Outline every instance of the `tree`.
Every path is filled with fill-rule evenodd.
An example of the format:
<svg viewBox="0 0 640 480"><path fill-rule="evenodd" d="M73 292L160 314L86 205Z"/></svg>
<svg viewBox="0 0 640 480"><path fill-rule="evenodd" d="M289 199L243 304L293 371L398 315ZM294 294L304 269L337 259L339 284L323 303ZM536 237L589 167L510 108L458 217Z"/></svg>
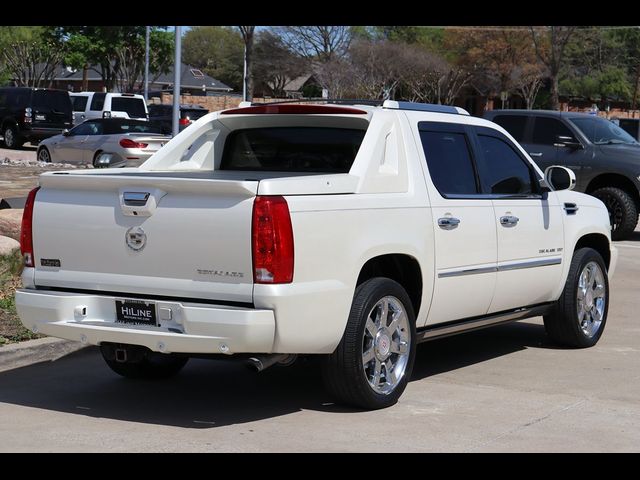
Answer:
<svg viewBox="0 0 640 480"><path fill-rule="evenodd" d="M564 56L565 50L576 28L573 26L552 26L548 27L530 27L530 31L537 56L542 64L546 67L551 85L551 108L558 111L560 107L559 98L559 81L564 65Z"/></svg>
<svg viewBox="0 0 640 480"><path fill-rule="evenodd" d="M252 70L253 50L255 26L238 26L244 43L244 63L246 70L244 78L244 96L243 100L250 101L253 97L253 81Z"/></svg>
<svg viewBox="0 0 640 480"><path fill-rule="evenodd" d="M259 84L268 89L273 96L277 97L281 97L285 96L285 88L288 82L293 79L302 75L309 70L307 63L288 49L279 37L268 31L258 33L255 46L253 70L254 84Z"/></svg>
<svg viewBox="0 0 640 480"><path fill-rule="evenodd" d="M43 27L9 26L0 28L0 59L6 72L4 75L5 79L13 78L18 86L39 87L50 87L56 72L64 55L64 45L52 38L48 37Z"/></svg>
<svg viewBox="0 0 640 480"><path fill-rule="evenodd" d="M243 55L244 46L242 37L239 31L231 27L209 26L195 26L184 35L182 43L182 57L184 62L202 70L209 75L223 82L236 90L242 90L243 74Z"/></svg>
<svg viewBox="0 0 640 480"><path fill-rule="evenodd" d="M121 92L133 92L140 85L144 75L145 57L145 39L141 37L133 38L129 41L118 46L115 50L119 62L120 68L116 74L118 87ZM174 34L153 27L150 32L149 72L157 78L160 74L168 73L173 65L174 39ZM152 84L155 78L150 78Z"/></svg>
<svg viewBox="0 0 640 480"><path fill-rule="evenodd" d="M287 26L274 29L274 33L281 37L282 41L294 52L303 57L322 62L327 62L337 57L343 57L348 50L352 37L352 27L346 26Z"/></svg>

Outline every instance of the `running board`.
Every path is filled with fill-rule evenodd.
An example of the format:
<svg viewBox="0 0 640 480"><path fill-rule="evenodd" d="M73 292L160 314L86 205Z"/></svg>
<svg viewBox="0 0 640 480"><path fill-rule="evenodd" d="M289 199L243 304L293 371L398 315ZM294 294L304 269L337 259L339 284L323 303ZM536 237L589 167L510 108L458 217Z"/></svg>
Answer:
<svg viewBox="0 0 640 480"><path fill-rule="evenodd" d="M492 314L487 316L475 317L468 319L459 320L422 328L417 331L417 342L419 343L458 334L524 319L547 314L553 306L555 302L550 302L533 306L520 308L514 310Z"/></svg>

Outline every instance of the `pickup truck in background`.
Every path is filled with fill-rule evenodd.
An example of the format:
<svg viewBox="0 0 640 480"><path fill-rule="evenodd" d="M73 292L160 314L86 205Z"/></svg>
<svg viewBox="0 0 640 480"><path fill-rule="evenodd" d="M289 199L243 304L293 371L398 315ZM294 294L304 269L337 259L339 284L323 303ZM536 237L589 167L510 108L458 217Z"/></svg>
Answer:
<svg viewBox="0 0 640 480"><path fill-rule="evenodd" d="M129 378L163 378L179 372L190 356L245 357L259 370L277 363L288 364L298 355L321 355L324 384L338 401L364 408L384 408L396 402L409 382L417 343L542 314L549 337L568 347L592 347L605 328L609 299L608 277L613 274L618 251L611 245L608 213L600 199L571 191L576 177L565 167L551 167L544 174L504 129L455 107L387 101L382 106L278 104L251 106L211 113L197 120L138 168L90 170L45 173L28 198L24 213L21 245L25 261L22 290L16 292L16 305L23 324L36 332L99 346L106 363L116 372Z"/></svg>

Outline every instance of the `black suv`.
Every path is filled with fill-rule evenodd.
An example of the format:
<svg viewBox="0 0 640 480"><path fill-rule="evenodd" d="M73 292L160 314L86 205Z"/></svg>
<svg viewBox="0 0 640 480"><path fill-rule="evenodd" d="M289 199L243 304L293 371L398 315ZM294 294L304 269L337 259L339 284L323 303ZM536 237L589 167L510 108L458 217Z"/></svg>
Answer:
<svg viewBox="0 0 640 480"><path fill-rule="evenodd" d="M626 132L612 122L594 115L566 112L534 110L493 110L485 113L484 117L502 126L517 140L542 170L554 164L568 167L574 171L577 181L576 190L590 194L603 201L609 212L612 229L612 239L617 240L628 238L637 225L640 206L640 144Z"/></svg>
<svg viewBox="0 0 640 480"><path fill-rule="evenodd" d="M4 142L7 148L20 148L26 141L37 142L43 139L59 134L73 126L72 104L68 92L62 90L27 88L29 87L9 87L0 89L0 133L4 138Z"/></svg>
<svg viewBox="0 0 640 480"><path fill-rule="evenodd" d="M162 134L172 135L173 106L170 104L151 104L148 106L149 116L149 121L160 128ZM194 121L200 118L210 111L200 105L182 104L180 107L179 130L180 132Z"/></svg>

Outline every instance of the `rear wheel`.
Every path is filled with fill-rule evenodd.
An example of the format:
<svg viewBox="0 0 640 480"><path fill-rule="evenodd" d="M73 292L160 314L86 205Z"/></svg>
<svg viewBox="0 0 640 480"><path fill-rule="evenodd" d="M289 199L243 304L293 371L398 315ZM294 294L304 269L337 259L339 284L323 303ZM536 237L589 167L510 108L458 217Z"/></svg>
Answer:
<svg viewBox="0 0 640 480"><path fill-rule="evenodd" d="M10 149L15 149L19 148L23 145L24 141L20 136L17 129L15 125L8 125L4 127L3 132L5 146Z"/></svg>
<svg viewBox="0 0 640 480"><path fill-rule="evenodd" d="M126 378L139 379L161 379L170 377L176 374L184 367L188 360L188 357L179 356L175 354L165 354L153 352L145 347L130 345L105 343L100 346L101 353L108 366L116 373Z"/></svg>
<svg viewBox="0 0 640 480"><path fill-rule="evenodd" d="M411 302L405 290L395 281L381 277L370 279L357 287L347 325L342 340L334 352L323 360L323 378L327 389L338 401L358 407L369 409L381 409L395 404L406 387L412 371L415 354L415 318Z"/></svg>
<svg viewBox="0 0 640 480"><path fill-rule="evenodd" d="M38 149L37 156L38 161L48 163L52 162L50 153L47 148L47 147L43 146Z"/></svg>
<svg viewBox="0 0 640 480"><path fill-rule="evenodd" d="M575 251L564 290L552 313L544 317L544 324L547 333L552 340L563 345L576 348L590 347L596 344L604 331L608 312L609 287L605 264L601 256L596 250L589 248L583 248Z"/></svg>
<svg viewBox="0 0 640 480"><path fill-rule="evenodd" d="M634 230L638 221L638 212L636 204L631 195L624 190L616 187L605 187L593 191L592 195L599 199L604 203L608 210L612 229L611 235L613 240L621 240L627 238Z"/></svg>

